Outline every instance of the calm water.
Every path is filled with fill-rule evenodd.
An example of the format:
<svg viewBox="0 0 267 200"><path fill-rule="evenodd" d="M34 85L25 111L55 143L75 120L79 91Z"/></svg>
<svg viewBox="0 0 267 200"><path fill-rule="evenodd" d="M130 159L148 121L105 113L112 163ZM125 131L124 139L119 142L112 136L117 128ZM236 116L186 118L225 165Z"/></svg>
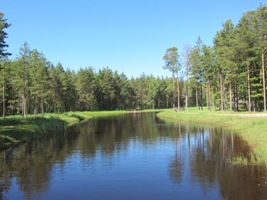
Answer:
<svg viewBox="0 0 267 200"><path fill-rule="evenodd" d="M5 159L2 151L0 170L0 199L125 199L191 199L267 199L266 170L256 166L244 167L238 167L231 165L228 161L235 155L245 155L249 154L249 149L241 139L221 128L196 126L174 122L166 123L156 118L155 114L130 114L113 117L95 119L82 124L69 130L50 134L41 140L22 145L12 151L6 152Z"/></svg>

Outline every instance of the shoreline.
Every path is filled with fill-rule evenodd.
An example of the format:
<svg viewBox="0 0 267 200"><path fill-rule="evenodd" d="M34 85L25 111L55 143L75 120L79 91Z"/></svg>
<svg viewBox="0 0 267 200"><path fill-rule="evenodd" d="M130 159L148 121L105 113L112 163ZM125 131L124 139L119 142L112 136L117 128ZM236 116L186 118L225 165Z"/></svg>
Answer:
<svg viewBox="0 0 267 200"><path fill-rule="evenodd" d="M125 111L100 111L98 112L70 112L59 114L53 114L47 113L43 115L30 115L25 117L19 116L11 116L3 118L0 118L0 151L4 151L8 149L16 146L21 143L40 138L44 135L49 133L49 131L58 129L67 128L75 125L79 123L90 119L94 117L107 116L122 114L128 113Z"/></svg>
<svg viewBox="0 0 267 200"><path fill-rule="evenodd" d="M156 115L161 119L168 118L175 120L179 120L184 122L188 122L196 124L221 126L229 128L244 139L251 148L255 163L267 166L267 113L235 113L215 111L199 110L190 109L189 111L185 111L175 112L171 109L167 110L153 110L131 111L109 111L87 112L89 111L81 112L71 112L59 114L50 114L48 113L44 115L22 117L20 116L13 116L4 118L0 118L0 150L5 150L18 144L39 138L46 134L49 134L49 131L57 129L70 127L87 120L97 117L104 117L130 113L130 114L146 112L160 112Z"/></svg>
<svg viewBox="0 0 267 200"><path fill-rule="evenodd" d="M171 110L164 112L160 112L157 116L163 120L167 118L175 120L179 120L184 122L188 122L196 124L209 125L213 125L217 126L226 127L233 131L238 135L242 137L248 144L251 148L251 153L253 157L253 162L248 164L259 164L267 167L267 113L235 113L215 111L205 111L200 110L175 112Z"/></svg>

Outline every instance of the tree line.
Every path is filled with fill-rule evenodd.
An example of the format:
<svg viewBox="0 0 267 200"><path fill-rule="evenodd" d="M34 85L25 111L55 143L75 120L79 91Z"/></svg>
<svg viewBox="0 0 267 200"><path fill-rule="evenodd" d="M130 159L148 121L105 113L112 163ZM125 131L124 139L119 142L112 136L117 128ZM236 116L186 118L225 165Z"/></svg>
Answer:
<svg viewBox="0 0 267 200"><path fill-rule="evenodd" d="M226 20L222 25L222 29L218 31L214 37L213 46L209 46L203 43L199 36L193 48L186 46L183 52L183 59L181 59L176 47L168 48L163 58L165 61L165 68L170 70L173 75L173 91L182 98L181 102L185 102L186 110L190 99L194 106L201 108L206 105L210 109L212 108L220 110L229 110L266 111L266 67L265 69L267 46L267 7L261 4L256 10L245 12L239 21L237 25L234 25L231 19ZM180 92L180 80L184 81L184 93ZM176 83L174 79L177 79L177 84L178 90L174 87ZM179 109L179 99L177 104ZM181 74L180 78L177 73Z"/></svg>
<svg viewBox="0 0 267 200"><path fill-rule="evenodd" d="M31 50L26 42L20 49L19 56L13 60L2 60L1 82L3 87L1 91L2 95L2 101L1 110L10 115L17 114L23 115L50 112L85 111L127 109L141 109L164 108L169 106L170 102L171 91L169 88L169 78L156 78L153 76L144 74L137 78L128 79L124 73L120 73L113 71L108 67L103 68L96 72L92 67L81 68L76 72L69 69L65 70L60 63L55 66L48 61L42 53L35 49Z"/></svg>
<svg viewBox="0 0 267 200"><path fill-rule="evenodd" d="M230 110L266 111L266 71L265 67L267 42L267 7L261 4L256 10L245 12L236 26L230 19L225 21L214 37L213 47L203 43L200 36L193 47L185 46L181 57L177 47L168 48L163 58L165 62L164 69L170 70L172 77L156 77L144 74L136 78L129 78L123 73L111 70L108 66L96 71L91 67L80 68L76 71L66 69L59 63L55 65L48 61L44 54L36 49L30 49L29 45L25 42L20 49L18 56L12 60L7 57L11 54L6 51L8 45L4 42L7 37L5 29L11 26L0 12L0 63L1 103L0 110L3 116L18 114L24 115L52 112L82 111L126 109L174 108L178 111L182 108L186 110L190 106L196 106L201 109L204 105L209 109Z"/></svg>

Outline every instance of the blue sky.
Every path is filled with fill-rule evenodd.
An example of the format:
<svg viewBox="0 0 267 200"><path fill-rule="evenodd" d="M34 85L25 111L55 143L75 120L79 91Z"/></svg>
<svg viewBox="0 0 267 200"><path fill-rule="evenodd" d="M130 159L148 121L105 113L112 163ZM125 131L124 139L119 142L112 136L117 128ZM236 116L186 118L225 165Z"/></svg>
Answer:
<svg viewBox="0 0 267 200"><path fill-rule="evenodd" d="M123 72L130 78L140 76L143 72L148 75L161 76L170 76L170 73L162 68L164 64L163 57L167 48L176 46L181 54L185 45L193 46L199 35L205 44L211 45L216 32L221 29L223 22L230 18L236 25L244 12L257 9L260 3L266 4L266 0L192 0L188 1L172 0L77 0L73 1L67 0L0 0L0 12L3 12L12 26L6 30L8 37L6 41L9 46L8 51L13 54L11 58L15 58L18 54L20 48L25 41L29 44L31 49L35 48L39 51L44 53L47 59L55 65L59 62L66 68L77 70L81 67L91 66L97 71L107 66L115 71Z"/></svg>

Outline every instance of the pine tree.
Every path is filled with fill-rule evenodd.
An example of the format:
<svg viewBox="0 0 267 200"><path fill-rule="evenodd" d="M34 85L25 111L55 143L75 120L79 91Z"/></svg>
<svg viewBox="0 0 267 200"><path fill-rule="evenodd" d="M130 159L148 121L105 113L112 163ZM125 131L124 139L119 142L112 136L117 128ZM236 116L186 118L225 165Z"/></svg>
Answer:
<svg viewBox="0 0 267 200"><path fill-rule="evenodd" d="M244 13L237 26L237 39L238 37L237 49L240 61L240 65L242 68L240 71L240 81L245 80L246 80L245 85L246 85L247 101L247 107L248 111L251 111L252 107L251 92L251 80L252 70L253 63L256 63L257 58L256 33L254 29L254 23L255 11L251 11Z"/></svg>
<svg viewBox="0 0 267 200"><path fill-rule="evenodd" d="M203 54L201 56L201 66L203 73L203 79L206 84L206 96L207 106L210 111L211 108L211 94L212 90L211 89L211 81L215 79L214 75L213 60L213 54L212 50L209 46L205 45L203 45L202 52L203 50Z"/></svg>
<svg viewBox="0 0 267 200"><path fill-rule="evenodd" d="M10 53L6 52L6 50L5 48L9 47L8 46L5 41L6 37L7 39L7 34L4 29L10 27L10 24L8 24L6 19L4 19L4 14L0 12L0 69L2 76L2 82L1 80L2 86L2 114L4 118L6 111L5 106L6 108L5 101L5 61L4 61L7 56L11 55Z"/></svg>
<svg viewBox="0 0 267 200"><path fill-rule="evenodd" d="M202 53L203 43L200 37L197 38L196 44L191 50L189 54L189 60L188 60L190 67L189 69L190 73L190 80L191 86L194 90L194 95L190 95L195 97L195 103L196 107L199 107L200 105L199 100L201 95L198 94L200 93L202 86L201 88L202 77L201 58ZM201 104L202 106L202 102L201 100Z"/></svg>
<svg viewBox="0 0 267 200"><path fill-rule="evenodd" d="M179 70L181 69L181 65L179 61L178 47L172 47L167 49L165 54L163 58L165 60L165 64L163 67L163 68L169 70L172 74L173 84L173 109L175 109L175 76L177 73L177 86L178 84L177 91L177 101L178 107L177 105L178 112L180 108L180 101L179 80Z"/></svg>
<svg viewBox="0 0 267 200"><path fill-rule="evenodd" d="M189 77L189 73L190 57L190 53L191 49L189 45L186 45L184 48L184 54L183 52L184 61L185 73L186 77L185 88L186 86L185 91L185 109L187 112L188 108L188 87Z"/></svg>
<svg viewBox="0 0 267 200"><path fill-rule="evenodd" d="M0 12L0 58L2 59L4 57L11 55L10 53L6 52L6 50L5 48L9 47L8 46L8 44L6 44L5 39L7 38L7 34L4 29L8 28L12 24L8 24L7 21L8 20L4 18L4 14Z"/></svg>
<svg viewBox="0 0 267 200"><path fill-rule="evenodd" d="M77 73L77 80L75 86L76 86L77 94L79 105L79 110L94 110L95 106L96 107L95 88L95 75L92 67L91 67L83 69L84 68L80 68Z"/></svg>
<svg viewBox="0 0 267 200"><path fill-rule="evenodd" d="M75 111L76 107L76 98L77 94L75 86L76 81L76 77L75 72L69 69L67 69L65 73L60 74L61 83L62 83L61 97L63 101L63 112L74 111Z"/></svg>
<svg viewBox="0 0 267 200"><path fill-rule="evenodd" d="M30 81L29 74L30 64L30 60L31 52L29 46L27 42L26 41L20 49L20 55L17 59L17 66L15 70L16 70L16 77L13 78L15 79L14 81L16 85L16 88L20 98L19 105L21 112L22 116L26 116L26 115L28 111L28 104L27 104L29 100L29 87Z"/></svg>
<svg viewBox="0 0 267 200"><path fill-rule="evenodd" d="M61 63L59 63L55 66L51 66L49 70L50 82L50 83L51 103L53 112L63 112L64 110L64 103L63 90L63 86L62 79L64 78L63 75L65 72Z"/></svg>
<svg viewBox="0 0 267 200"><path fill-rule="evenodd" d="M127 77L124 73L121 73L119 76L119 80L120 80L118 88L119 86L120 90L120 98L119 102L120 102L119 106L120 108L125 110L126 109L134 109L133 103L136 95L134 89L131 84Z"/></svg>
<svg viewBox="0 0 267 200"><path fill-rule="evenodd" d="M259 40L258 44L259 44L261 51L261 68L263 87L263 98L264 112L266 112L267 111L266 92L266 79L265 72L266 74L265 65L265 59L267 40L267 7L261 4L257 10L256 12L256 16L255 21L256 25L255 29L256 29Z"/></svg>
<svg viewBox="0 0 267 200"><path fill-rule="evenodd" d="M31 82L29 87L30 93L34 108L34 114L37 114L39 109L37 108L40 108L42 114L44 114L44 107L45 105L48 101L48 97L50 93L49 82L50 81L49 76L48 67L48 63L44 55L41 53L36 49L35 49L31 51L31 56L29 72L29 78Z"/></svg>
<svg viewBox="0 0 267 200"><path fill-rule="evenodd" d="M110 68L106 67L105 69L99 70L99 72L97 76L96 75L97 91L97 101L99 104L99 108L102 110L111 110L115 108L113 104L115 97L115 89L114 85L113 72Z"/></svg>
<svg viewBox="0 0 267 200"><path fill-rule="evenodd" d="M233 38L234 25L231 20L227 20L223 25L223 29L218 32L217 33L214 40L215 46L216 60L219 67L220 89L221 87L221 110L225 110L225 103L226 99L225 92L225 85L228 84L229 88L229 96L230 104L229 102L230 110L231 112L232 110L232 94L233 82L236 73L237 67L234 61L234 57L235 53L234 50L234 46L235 42Z"/></svg>

